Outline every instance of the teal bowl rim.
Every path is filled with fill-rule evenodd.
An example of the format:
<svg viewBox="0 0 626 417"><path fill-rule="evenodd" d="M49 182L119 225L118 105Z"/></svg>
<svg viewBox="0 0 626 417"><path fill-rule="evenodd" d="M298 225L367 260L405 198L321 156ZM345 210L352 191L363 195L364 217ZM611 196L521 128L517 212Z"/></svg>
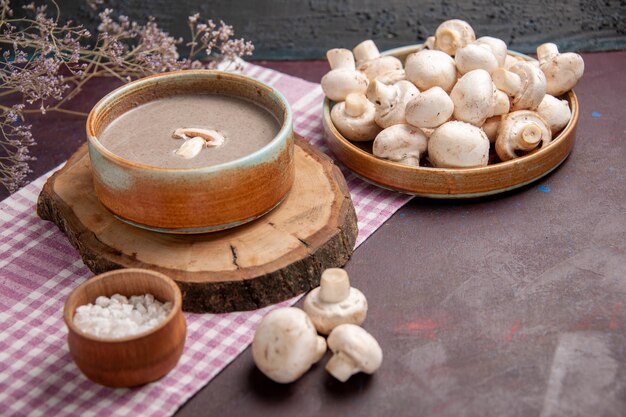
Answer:
<svg viewBox="0 0 626 417"><path fill-rule="evenodd" d="M262 156L267 152L287 141L293 133L293 116L290 104L280 91L265 83L249 76L218 70L181 70L153 75L136 80L119 87L102 97L90 111L86 124L86 132L88 140L88 144L104 157L111 160L120 165L152 171L156 171L205 174L218 172L242 166L252 165L264 161ZM218 164L195 168L169 168L139 163L123 158L107 149L95 135L91 134L93 121L96 113L104 110L109 103L121 98L138 88L143 88L153 85L157 85L164 81L174 80L181 77L185 78L202 77L230 79L243 84L248 84L252 87L256 84L266 89L269 93L272 100L279 103L284 110L284 119L280 129L270 142L252 153L236 159Z"/></svg>

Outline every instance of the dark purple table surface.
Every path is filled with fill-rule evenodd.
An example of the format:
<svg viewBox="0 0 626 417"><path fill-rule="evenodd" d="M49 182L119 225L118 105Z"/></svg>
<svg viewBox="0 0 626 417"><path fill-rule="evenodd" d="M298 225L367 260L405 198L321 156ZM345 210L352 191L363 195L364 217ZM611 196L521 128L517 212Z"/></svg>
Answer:
<svg viewBox="0 0 626 417"><path fill-rule="evenodd" d="M294 384L282 385L271 382L254 367L249 348L178 411L177 416L380 416L626 416L626 111L626 52L584 53L586 72L575 90L581 107L575 148L564 164L544 179L516 191L494 197L467 201L441 201L416 198L396 213L356 251L346 266L354 285L365 293L371 306L364 327L379 340L385 355L382 368L374 376L356 375L343 385L323 371L329 355ZM84 140L84 119L57 114L31 118L39 143L31 179L39 176L69 157ZM323 61L262 62L263 65L316 82L329 69ZM114 85L106 80L91 85L72 106L84 112Z"/></svg>

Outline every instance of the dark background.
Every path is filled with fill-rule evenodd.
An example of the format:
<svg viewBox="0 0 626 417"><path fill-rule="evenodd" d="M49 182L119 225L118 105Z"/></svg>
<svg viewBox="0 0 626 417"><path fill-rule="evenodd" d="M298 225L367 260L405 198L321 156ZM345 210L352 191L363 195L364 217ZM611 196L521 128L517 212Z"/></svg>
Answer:
<svg viewBox="0 0 626 417"><path fill-rule="evenodd" d="M366 38L374 39L381 50L420 42L433 33L442 21L453 18L466 19L475 29L477 36L489 35L503 39L511 49L526 53L535 52L535 47L544 42L555 42L562 50L599 51L626 49L626 0L535 1L437 0L414 1L406 0L349 0L345 1L327 0L244 0L240 1L224 0L213 1L199 0L104 0L103 5L142 22L149 16L155 16L160 25L176 37L188 37L187 16L198 11L203 18L221 19L235 28L236 36L252 41L256 49L253 59L323 59L326 50L337 47L351 48ZM88 7L84 0L63 0L58 2L64 16L95 27L97 13Z"/></svg>

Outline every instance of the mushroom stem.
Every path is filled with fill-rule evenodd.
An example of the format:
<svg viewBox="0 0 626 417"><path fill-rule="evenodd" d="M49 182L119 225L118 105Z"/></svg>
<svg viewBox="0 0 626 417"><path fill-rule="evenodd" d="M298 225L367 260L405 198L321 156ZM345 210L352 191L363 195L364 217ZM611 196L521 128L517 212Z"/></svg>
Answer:
<svg viewBox="0 0 626 417"><path fill-rule="evenodd" d="M353 54L350 50L341 48L337 48L327 51L327 59L330 65L331 70L338 69L343 69L356 70L356 66Z"/></svg>
<svg viewBox="0 0 626 417"><path fill-rule="evenodd" d="M346 97L345 106L345 112L351 117L358 117L362 115L366 111L367 107L367 98L361 94L351 93Z"/></svg>
<svg viewBox="0 0 626 417"><path fill-rule="evenodd" d="M544 43L537 48L537 56L539 61L549 60L550 58L559 54L559 51L557 45L553 43Z"/></svg>
<svg viewBox="0 0 626 417"><path fill-rule="evenodd" d="M385 108L389 106L396 98L398 91L393 85L389 86L377 80L373 80L370 84L368 88L368 98L374 102L377 106L381 106Z"/></svg>
<svg viewBox="0 0 626 417"><path fill-rule="evenodd" d="M524 126L518 134L518 144L519 148L523 150L527 150L534 149L537 145L541 139L542 133L541 127L534 123Z"/></svg>
<svg viewBox="0 0 626 417"><path fill-rule="evenodd" d="M315 355L313 358L313 363L316 363L320 361L325 354L327 349L327 344L325 338L321 336L317 336L317 342Z"/></svg>
<svg viewBox="0 0 626 417"><path fill-rule="evenodd" d="M332 375L337 379L342 382L346 382L351 376L359 371L354 362L351 358L340 351L333 355L326 365L325 369Z"/></svg>
<svg viewBox="0 0 626 417"><path fill-rule="evenodd" d="M346 299L350 293L350 284L348 275L346 271L340 268L330 268L325 270L322 274L320 282L320 291L319 296L321 301L328 303L337 303Z"/></svg>
<svg viewBox="0 0 626 417"><path fill-rule="evenodd" d="M375 43L371 40L367 40L362 42L353 49L354 56L358 64L380 57L380 53Z"/></svg>
<svg viewBox="0 0 626 417"><path fill-rule="evenodd" d="M498 68L491 74L493 82L496 86L498 90L504 91L506 93L510 96L514 96L521 90L522 86L522 81L520 76L510 71L506 70L502 68Z"/></svg>

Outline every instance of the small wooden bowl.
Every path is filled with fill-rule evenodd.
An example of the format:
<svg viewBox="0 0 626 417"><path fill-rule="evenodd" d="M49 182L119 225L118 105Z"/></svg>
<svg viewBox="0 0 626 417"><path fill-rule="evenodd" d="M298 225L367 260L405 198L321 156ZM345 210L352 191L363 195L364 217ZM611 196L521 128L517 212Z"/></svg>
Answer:
<svg viewBox="0 0 626 417"><path fill-rule="evenodd" d="M89 114L86 128L95 190L99 201L119 219L135 226L158 232L188 234L212 232L235 227L253 220L267 213L279 204L290 190L294 180L292 111L287 101L278 90L247 76L220 71L198 70L186 70L155 75L129 83L108 94L96 104ZM201 168L167 168L145 165L124 159L110 151L97 139L100 133L117 117L141 104L161 98L180 94L211 94L231 96L253 101L269 110L277 119L281 126L275 137L262 148L239 159ZM146 140L140 135L133 135L131 140Z"/></svg>
<svg viewBox="0 0 626 417"><path fill-rule="evenodd" d="M549 145L521 157L505 162L494 163L484 167L465 169L436 168L432 167L414 167L378 158L372 154L372 142L352 142L343 137L335 127L330 117L330 111L334 103L325 98L323 109L323 120L326 141L333 154L355 173L367 181L384 188L428 198L449 199L471 198L501 193L518 188L537 180L554 170L567 158L573 147L579 115L579 108L577 98L573 91L569 91L565 96L570 105L572 117L569 123ZM383 55L395 56L403 61L408 55L421 49L421 45L412 45L383 52ZM531 58L509 50L510 55L530 60Z"/></svg>
<svg viewBox="0 0 626 417"><path fill-rule="evenodd" d="M70 353L79 369L92 381L109 387L129 387L145 384L159 379L174 368L182 354L186 336L186 324L182 309L182 298L180 290L174 281L163 274L143 269L120 269L99 275L83 283L72 292L66 301L64 309L64 319L68 329L68 342ZM134 336L118 339L104 339L81 332L72 322L77 307L94 302L98 296L111 296L116 293L128 296L150 293L161 302L171 301L174 306L164 322L150 331Z"/></svg>

